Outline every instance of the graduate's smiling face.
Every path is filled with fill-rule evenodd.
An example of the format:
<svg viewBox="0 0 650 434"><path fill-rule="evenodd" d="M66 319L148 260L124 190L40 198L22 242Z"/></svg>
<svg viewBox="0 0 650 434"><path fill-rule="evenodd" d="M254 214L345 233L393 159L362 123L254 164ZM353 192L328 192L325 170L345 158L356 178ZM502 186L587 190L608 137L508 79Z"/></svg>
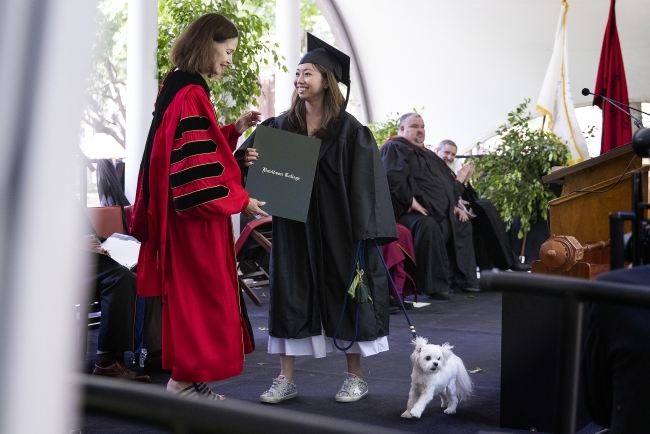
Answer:
<svg viewBox="0 0 650 434"><path fill-rule="evenodd" d="M294 81L294 86L299 97L304 100L312 100L315 98L323 98L327 87L326 81L321 72L318 71L312 63L303 63L305 64L298 65Z"/></svg>
<svg viewBox="0 0 650 434"><path fill-rule="evenodd" d="M238 38L231 38L233 39L228 39L223 42L213 42L214 54L214 72L209 76L210 80L214 80L221 76L224 72L232 63L232 55L236 49L238 44Z"/></svg>
<svg viewBox="0 0 650 434"><path fill-rule="evenodd" d="M414 145L422 148L424 147L425 133L425 127L423 119L419 115L414 115L407 119L405 123L399 127L398 135L404 138Z"/></svg>

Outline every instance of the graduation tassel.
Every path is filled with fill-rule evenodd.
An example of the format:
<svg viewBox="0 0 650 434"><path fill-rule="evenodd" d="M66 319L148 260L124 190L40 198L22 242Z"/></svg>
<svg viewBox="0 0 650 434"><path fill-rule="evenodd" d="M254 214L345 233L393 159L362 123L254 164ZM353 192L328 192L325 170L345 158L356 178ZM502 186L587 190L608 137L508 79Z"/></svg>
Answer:
<svg viewBox="0 0 650 434"><path fill-rule="evenodd" d="M364 270L360 268L359 262L357 262L356 267L355 275L349 289L348 288L348 293L357 303L361 304L370 302L371 304L373 303L372 299L369 294L369 290L367 286L363 280Z"/></svg>

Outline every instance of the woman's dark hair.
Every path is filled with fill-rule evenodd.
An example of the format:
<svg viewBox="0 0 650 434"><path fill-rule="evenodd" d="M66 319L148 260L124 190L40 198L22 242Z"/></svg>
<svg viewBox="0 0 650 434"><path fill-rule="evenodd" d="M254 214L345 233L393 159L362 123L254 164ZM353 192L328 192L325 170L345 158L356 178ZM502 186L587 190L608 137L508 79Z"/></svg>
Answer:
<svg viewBox="0 0 650 434"><path fill-rule="evenodd" d="M178 37L171 48L169 57L172 63L180 70L189 73L205 73L210 74L214 73L214 51L213 42L221 42L238 37L238 31L235 25L223 15L216 13L208 13L193 21Z"/></svg>
<svg viewBox="0 0 650 434"><path fill-rule="evenodd" d="M317 71L321 73L327 86L324 97L323 106L323 112L317 129L313 132L313 136L321 139L327 137L328 133L333 126L337 118L345 101L345 99L339 89L337 81L333 73L326 68L318 64L313 64ZM308 132L306 120L306 112L305 101L299 98L297 91L294 90L291 107L287 111L286 119L294 132Z"/></svg>

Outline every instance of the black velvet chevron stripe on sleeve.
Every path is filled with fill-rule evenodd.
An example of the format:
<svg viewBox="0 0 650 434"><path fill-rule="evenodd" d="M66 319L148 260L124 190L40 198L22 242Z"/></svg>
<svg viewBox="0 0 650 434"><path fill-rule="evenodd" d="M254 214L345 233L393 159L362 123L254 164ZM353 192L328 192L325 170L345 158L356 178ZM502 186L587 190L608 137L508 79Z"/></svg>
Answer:
<svg viewBox="0 0 650 434"><path fill-rule="evenodd" d="M176 140L181 139L183 134L188 132L195 131L207 131L211 124L207 117L195 116L185 118L181 119L178 126L177 126L174 138Z"/></svg>
<svg viewBox="0 0 650 434"><path fill-rule="evenodd" d="M215 142L211 140L206 140L204 141L197 141L185 143L181 148L172 151L170 163L172 164L177 163L191 156L217 152L217 146Z"/></svg>
<svg viewBox="0 0 650 434"><path fill-rule="evenodd" d="M211 201L226 198L229 194L229 190L226 186L221 185L208 188L196 191L173 199L174 207L177 212L183 211L188 209Z"/></svg>
<svg viewBox="0 0 650 434"><path fill-rule="evenodd" d="M187 184L191 182L210 177L218 177L222 175L225 167L219 162L195 166L178 172L172 173L170 176L170 183L172 188L174 188Z"/></svg>

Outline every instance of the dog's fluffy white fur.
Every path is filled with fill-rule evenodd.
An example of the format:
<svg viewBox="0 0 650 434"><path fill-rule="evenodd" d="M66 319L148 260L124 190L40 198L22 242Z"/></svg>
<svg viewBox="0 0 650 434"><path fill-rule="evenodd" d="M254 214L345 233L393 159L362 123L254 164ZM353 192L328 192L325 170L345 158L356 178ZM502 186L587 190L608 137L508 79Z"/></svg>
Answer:
<svg viewBox="0 0 650 434"><path fill-rule="evenodd" d="M405 418L419 418L427 405L437 394L441 397L441 406L446 408L443 413L455 414L458 402L468 399L472 394L473 385L469 375L461 359L450 350L454 347L447 343L440 345L429 344L427 339L419 336L413 340L415 348L411 356L413 368L411 377L412 381L406 410L401 416Z"/></svg>

